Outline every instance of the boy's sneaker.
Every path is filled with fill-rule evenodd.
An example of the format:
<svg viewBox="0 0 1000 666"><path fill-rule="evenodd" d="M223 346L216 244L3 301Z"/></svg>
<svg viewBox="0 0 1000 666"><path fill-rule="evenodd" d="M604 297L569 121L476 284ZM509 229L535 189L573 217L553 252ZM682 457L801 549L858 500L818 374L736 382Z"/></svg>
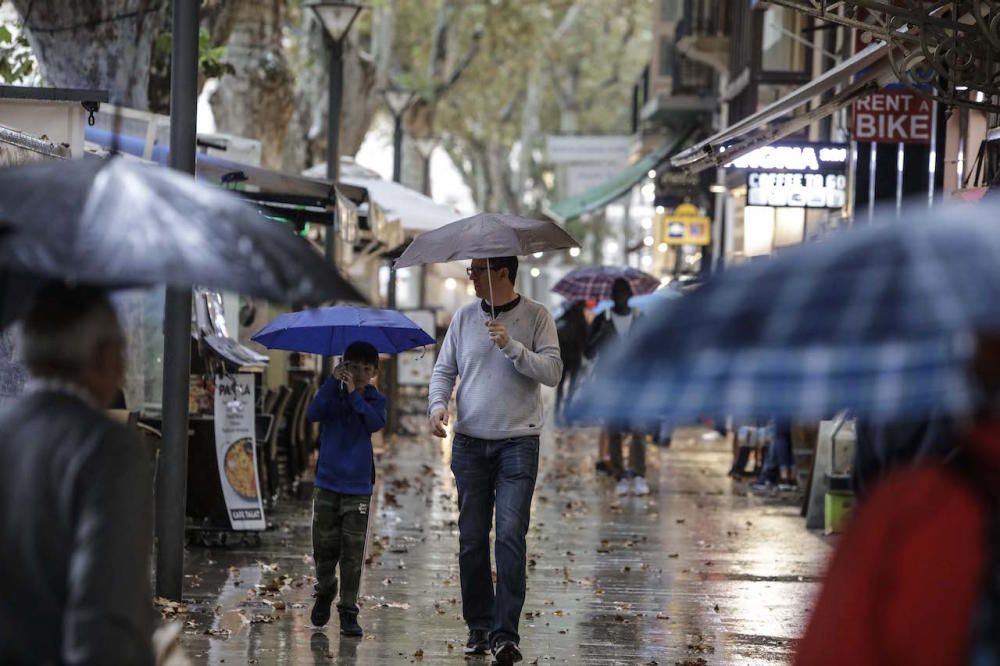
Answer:
<svg viewBox="0 0 1000 666"><path fill-rule="evenodd" d="M493 653L494 663L498 666L509 666L518 662L522 661L523 658L517 644L512 641L504 641L496 645L493 649Z"/></svg>
<svg viewBox="0 0 1000 666"><path fill-rule="evenodd" d="M798 490L798 484L793 482L780 482L778 485L778 490L783 492L787 492L794 491Z"/></svg>
<svg viewBox="0 0 1000 666"><path fill-rule="evenodd" d="M634 494L638 496L644 496L650 494L650 489L643 476L636 476L633 480L634 489L633 490Z"/></svg>
<svg viewBox="0 0 1000 666"><path fill-rule="evenodd" d="M774 487L772 483L768 481L756 481L750 485L751 491L758 492L770 492Z"/></svg>
<svg viewBox="0 0 1000 666"><path fill-rule="evenodd" d="M473 629L469 631L467 643L464 649L464 654L475 655L486 655L489 651L489 646L488 631L477 629Z"/></svg>
<svg viewBox="0 0 1000 666"><path fill-rule="evenodd" d="M617 482L615 491L617 496L625 496L629 495L632 489L632 484L630 478L623 478Z"/></svg>
<svg viewBox="0 0 1000 666"><path fill-rule="evenodd" d="M324 627L328 622L331 615L331 605L334 598L320 595L316 595L314 605L311 612L311 621L314 626L319 627Z"/></svg>

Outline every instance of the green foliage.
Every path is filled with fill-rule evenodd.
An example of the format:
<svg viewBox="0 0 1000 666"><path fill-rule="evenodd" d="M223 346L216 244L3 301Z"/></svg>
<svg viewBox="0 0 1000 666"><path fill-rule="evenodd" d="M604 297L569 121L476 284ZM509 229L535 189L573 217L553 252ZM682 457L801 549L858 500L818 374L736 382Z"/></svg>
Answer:
<svg viewBox="0 0 1000 666"><path fill-rule="evenodd" d="M204 27L199 30L199 68L201 73L208 78L216 78L226 74L235 74L236 72L232 65L224 61L225 51L225 45L212 45L209 31ZM172 47L172 32L164 32L157 37L155 44L156 49L169 54Z"/></svg>
<svg viewBox="0 0 1000 666"><path fill-rule="evenodd" d="M9 26L0 25L0 80L8 84L15 84L20 83L35 72L35 60L23 30L19 25L13 32Z"/></svg>

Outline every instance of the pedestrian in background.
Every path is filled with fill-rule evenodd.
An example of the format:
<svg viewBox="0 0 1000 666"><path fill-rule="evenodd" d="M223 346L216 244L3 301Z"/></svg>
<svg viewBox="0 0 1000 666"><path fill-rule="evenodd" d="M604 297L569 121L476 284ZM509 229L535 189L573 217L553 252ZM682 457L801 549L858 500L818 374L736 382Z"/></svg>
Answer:
<svg viewBox="0 0 1000 666"><path fill-rule="evenodd" d="M557 332L563 367L562 375L557 386L555 415L557 422L562 422L563 407L570 401L583 372L584 350L588 334L588 326L584 312L584 301L574 301L556 322Z"/></svg>
<svg viewBox="0 0 1000 666"><path fill-rule="evenodd" d="M586 356L594 360L611 345L624 341L641 315L638 310L630 307L629 302L634 293L627 279L617 278L612 284L611 296L614 304L596 317L591 324L586 349ZM617 480L616 494L620 496L628 495L631 491L640 496L649 494L650 490L645 478L646 469L645 434L636 432L631 433L627 468L623 456L623 440L629 433L617 427L607 427L601 434L608 439L611 471Z"/></svg>
<svg viewBox="0 0 1000 666"><path fill-rule="evenodd" d="M366 342L354 342L346 348L342 362L323 384L307 410L306 419L321 424L320 446L315 479L312 533L317 582L311 621L317 627L325 626L330 619L332 603L338 592L337 566L340 572L340 596L338 606L341 634L348 636L363 636L363 630L358 621L359 610L357 602L364 559L371 498L375 477L372 436L386 425L386 399L370 382L378 374L379 358L375 347Z"/></svg>
<svg viewBox="0 0 1000 666"><path fill-rule="evenodd" d="M464 618L469 629L466 654L484 654L491 649L496 663L504 666L521 661L519 622L526 594L526 539L530 518L530 507L538 469L539 437L544 419L540 385L556 386L563 371L555 322L546 307L515 292L518 263L516 256L473 260L468 272L480 300L459 308L451 322L435 366L429 390L430 429L439 437L445 437L450 419L448 407L456 380L460 378L451 466L457 485L459 509L459 560ZM496 582L494 586L489 547L494 504L496 508Z"/></svg>
<svg viewBox="0 0 1000 666"><path fill-rule="evenodd" d="M0 574L4 589L0 597L0 664L153 664L153 615L151 584L152 498L149 455L133 432L109 419L104 411L117 396L125 374L125 339L109 297L100 290L53 285L42 288L22 327L24 359L32 378L24 394L0 413Z"/></svg>

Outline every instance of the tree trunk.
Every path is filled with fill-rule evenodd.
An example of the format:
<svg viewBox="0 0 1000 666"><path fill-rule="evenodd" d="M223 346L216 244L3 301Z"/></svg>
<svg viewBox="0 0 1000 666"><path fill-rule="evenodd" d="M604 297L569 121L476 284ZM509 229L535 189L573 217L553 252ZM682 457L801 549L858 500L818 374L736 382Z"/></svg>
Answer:
<svg viewBox="0 0 1000 666"><path fill-rule="evenodd" d="M234 14L232 32L226 47L226 61L235 68L236 74L223 76L210 99L218 130L259 140L262 144L262 164L271 168L280 168L282 148L293 109L294 75L285 56L282 40L285 23L285 0L234 0L232 7Z"/></svg>
<svg viewBox="0 0 1000 666"><path fill-rule="evenodd" d="M154 45L151 55L148 89L148 109L153 112L169 116L170 86L170 49L159 49ZM226 0L202 0L201 11L201 30L208 32L210 46L226 44L229 39L236 13L234 4ZM172 32L172 17L169 11L169 3L164 2L165 14L162 30ZM200 95L207 79L203 73L199 71L198 90Z"/></svg>
<svg viewBox="0 0 1000 666"><path fill-rule="evenodd" d="M282 157L283 169L298 172L325 160L327 122L328 115L329 53L323 28L310 16L306 20L308 27L299 46L300 52L310 55L299 64L294 101L294 111L288 124ZM353 156L360 147L370 126L371 120L379 105L378 88L385 79L368 54L364 53L357 42L356 33L352 31L344 44L343 59L344 70L342 104L340 120L340 154Z"/></svg>
<svg viewBox="0 0 1000 666"><path fill-rule="evenodd" d="M161 0L12 0L24 22L28 40L39 65L41 75L48 85L59 87L109 90L111 103L142 109L147 109L147 92L153 43L162 30L169 10L169 3Z"/></svg>

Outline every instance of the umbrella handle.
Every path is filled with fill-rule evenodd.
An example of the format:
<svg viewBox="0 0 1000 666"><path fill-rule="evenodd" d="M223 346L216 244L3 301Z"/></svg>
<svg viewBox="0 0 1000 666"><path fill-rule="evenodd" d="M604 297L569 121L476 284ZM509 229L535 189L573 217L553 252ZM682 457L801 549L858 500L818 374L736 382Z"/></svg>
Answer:
<svg viewBox="0 0 1000 666"><path fill-rule="evenodd" d="M496 318L494 302L491 274L490 261L487 257L487 273L489 289L490 299L491 317L494 321Z"/></svg>

